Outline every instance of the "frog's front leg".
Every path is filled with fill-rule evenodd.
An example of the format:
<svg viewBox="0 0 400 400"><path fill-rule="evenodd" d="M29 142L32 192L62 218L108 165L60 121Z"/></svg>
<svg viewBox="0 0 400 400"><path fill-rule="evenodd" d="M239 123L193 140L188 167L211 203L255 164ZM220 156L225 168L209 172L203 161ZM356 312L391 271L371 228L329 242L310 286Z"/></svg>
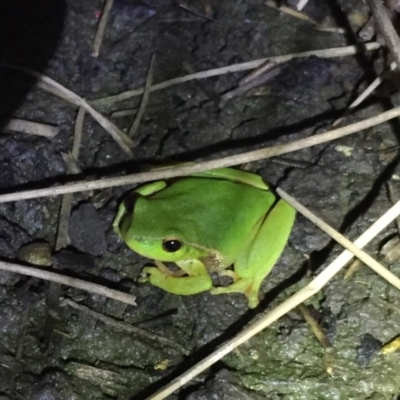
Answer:
<svg viewBox="0 0 400 400"><path fill-rule="evenodd" d="M295 210L287 203L281 199L268 214L262 223L256 227L258 231L251 242L242 253L234 265L234 271L238 277L237 281L226 287L218 287L211 290L211 294L217 294L239 292L245 294L248 299L249 308L255 308L259 303L258 294L261 284L264 279L270 272L282 253L287 242L294 222L295 214Z"/></svg>
<svg viewBox="0 0 400 400"><path fill-rule="evenodd" d="M142 273L146 275L139 280L142 282L148 282L170 293L178 295L191 295L210 290L212 287L212 280L203 263L198 260L186 260L175 263L189 276L176 276L176 273L169 271L167 267L161 263L163 267L156 263L158 267L145 267Z"/></svg>

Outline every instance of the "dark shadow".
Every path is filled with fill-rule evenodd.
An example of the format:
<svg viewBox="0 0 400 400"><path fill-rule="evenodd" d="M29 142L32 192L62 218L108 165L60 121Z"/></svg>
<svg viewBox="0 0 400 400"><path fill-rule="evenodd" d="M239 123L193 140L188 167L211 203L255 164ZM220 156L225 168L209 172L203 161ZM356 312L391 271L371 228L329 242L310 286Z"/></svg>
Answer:
<svg viewBox="0 0 400 400"><path fill-rule="evenodd" d="M55 51L61 35L66 11L65 0L2 0L0 4L0 63L7 63L33 69L40 73L44 71L45 67ZM36 83L36 79L8 68L0 67L0 129L4 127L8 120L23 102L27 94Z"/></svg>

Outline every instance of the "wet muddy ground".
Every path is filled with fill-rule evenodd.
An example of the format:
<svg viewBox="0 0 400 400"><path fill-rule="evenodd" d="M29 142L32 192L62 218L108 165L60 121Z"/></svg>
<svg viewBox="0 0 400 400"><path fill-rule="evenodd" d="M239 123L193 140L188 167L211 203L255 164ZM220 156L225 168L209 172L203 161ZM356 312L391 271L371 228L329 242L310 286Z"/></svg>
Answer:
<svg viewBox="0 0 400 400"><path fill-rule="evenodd" d="M259 308L249 312L245 298L239 294L212 296L209 292L183 298L136 281L147 260L132 253L117 237L110 227L120 200L131 187L120 187L88 195L74 194L70 226L71 246L54 253L53 265L79 277L136 294L137 308L63 285L61 295L82 307L74 308L67 302L62 303L47 349L42 346L45 333L49 284L38 279L0 271L0 399L145 399L232 336L265 310L270 310L307 283L305 260L310 255L313 270L323 269L342 249L304 217L298 216L287 249L262 287L263 299ZM144 85L151 56L156 53L153 77L155 83L188 74L188 68L200 71L267 57L353 44L369 12L359 1L310 1L304 11L318 21L329 18L331 25L345 28L346 34L318 31L310 24L267 7L263 1L247 0L187 2L115 0L99 57L92 57L92 45L102 1L68 1L61 40L44 73L86 99L93 100ZM90 116L86 117L78 162L83 173L78 177L90 179L132 173L152 164L210 159L285 142L322 132L383 68L384 52L376 51L360 55L326 59L311 57L286 62L279 76L259 87L221 104L220 96L235 87L245 71L177 85L153 93L134 139L133 157L127 157L109 135ZM376 348L400 334L399 292L364 265L348 280L340 272L309 305L325 329L334 351L323 349L298 310L293 311L235 351L173 395L169 399L397 399L400 393L399 354L376 355ZM330 143L288 154L284 163L269 159L240 166L260 174L273 185L278 185L353 240L390 207L386 184L398 176L398 124L396 120ZM18 133L0 134L0 188L5 193L23 187L45 186L64 182L67 169L62 154L71 150L77 108L35 87L13 116L59 126L60 134L50 139ZM61 196L0 204L0 258L15 261L19 247L40 238L55 246ZM381 91L345 120L349 123L372 116L398 103L400 96ZM107 116L117 110L138 108L139 96L123 102L95 107ZM397 233L393 224L368 247L370 254L382 259L379 253L382 244ZM120 129L128 130L133 116L111 119ZM389 267L393 273L400 274L400 263L395 260ZM115 322L128 324L141 330L128 332ZM99 320L98 315L112 317L114 322Z"/></svg>

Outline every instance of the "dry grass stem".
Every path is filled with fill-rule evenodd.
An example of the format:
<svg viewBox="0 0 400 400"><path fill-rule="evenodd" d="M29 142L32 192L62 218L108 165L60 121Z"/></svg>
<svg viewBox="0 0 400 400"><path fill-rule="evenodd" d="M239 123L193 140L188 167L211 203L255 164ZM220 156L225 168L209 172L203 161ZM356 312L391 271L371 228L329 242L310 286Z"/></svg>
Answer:
<svg viewBox="0 0 400 400"><path fill-rule="evenodd" d="M164 89L172 86L197 79L203 79L235 72L244 71L256 68L268 61L279 63L286 62L295 58L301 58L315 56L322 58L332 58L352 55L366 51L371 51L381 48L380 44L376 42L367 43L367 44L310 51L280 56L270 57L247 62L195 73L181 77L175 78L153 85L150 90L151 92ZM131 90L115 95L106 97L91 101L90 104L98 106L105 105L109 105L119 101L123 101L140 95L144 92L144 88Z"/></svg>
<svg viewBox="0 0 400 400"><path fill-rule="evenodd" d="M107 325L114 327L120 331L124 331L134 335L136 335L150 341L159 343L176 349L180 352L186 355L190 353L175 341L170 340L162 336L156 335L148 331L131 325L114 319L108 316L99 313L83 305L81 305L69 299L63 299L61 305L63 306L67 305L82 312L87 314L100 321Z"/></svg>
<svg viewBox="0 0 400 400"><path fill-rule="evenodd" d="M297 5L297 9L300 11L305 7L309 0L299 0Z"/></svg>
<svg viewBox="0 0 400 400"><path fill-rule="evenodd" d="M327 349L332 347L332 345L326 335L323 329L316 319L313 317L309 310L307 306L303 304L299 304L298 308L303 316L303 317L309 325L313 333L316 337L319 342L324 349Z"/></svg>
<svg viewBox="0 0 400 400"><path fill-rule="evenodd" d="M349 107L350 108L354 108L358 106L360 104L382 83L389 74L397 68L396 63L392 62L390 65L389 70L385 71L382 75L376 78L367 88Z"/></svg>
<svg viewBox="0 0 400 400"><path fill-rule="evenodd" d="M121 302L136 306L135 296L119 291L112 289L93 283L74 278L46 270L38 269L40 268L29 267L3 261L0 261L0 269L10 272L30 276L49 281L54 282L84 290L92 293L96 293Z"/></svg>
<svg viewBox="0 0 400 400"><path fill-rule="evenodd" d="M73 194L69 193L70 194L64 194L61 203L59 216L58 227L55 249L56 251L66 247L70 244L69 231L69 220L72 206ZM85 113L84 109L80 107L75 121L74 134L74 138L72 146L71 154L64 154L63 157L67 167L67 174L72 174L79 173L77 162L79 155L79 150L82 137L82 132Z"/></svg>
<svg viewBox="0 0 400 400"><path fill-rule="evenodd" d="M275 68L277 64L275 62L267 61L252 71L238 82L238 85L241 86L251 81Z"/></svg>
<svg viewBox="0 0 400 400"><path fill-rule="evenodd" d="M206 85L199 80L195 80L195 82L198 87L209 100L213 100L217 105L219 100L219 96L218 93L214 90L209 89L211 88L206 87ZM196 72L192 65L187 61L183 61L182 66L186 73L190 74L194 74Z"/></svg>
<svg viewBox="0 0 400 400"><path fill-rule="evenodd" d="M136 132L139 126L141 120L143 116L150 97L150 90L152 85L153 77L153 73L155 56L154 53L151 57L146 78L146 81L144 90L139 107L139 109L136 115L132 125L129 131L129 136L132 138Z"/></svg>
<svg viewBox="0 0 400 400"><path fill-rule="evenodd" d="M61 291L61 284L56 282L50 282L47 297L47 316L42 343L46 348L49 345L56 321L59 317L59 310ZM69 222L72 206L73 198L73 194L63 194L59 213L58 224L55 247L56 251L67 247L71 242L69 235ZM72 150L70 154L62 154L67 167L67 174L73 174L78 172L79 167L77 163L82 135L82 131L85 112L83 108L79 107L74 129L74 138L72 146Z"/></svg>
<svg viewBox="0 0 400 400"><path fill-rule="evenodd" d="M92 56L96 57L99 55L99 51L102 43L106 27L110 14L110 13L114 0L106 0L106 2L103 9L101 18L98 27L94 41L93 50Z"/></svg>
<svg viewBox="0 0 400 400"><path fill-rule="evenodd" d="M387 185L388 189L389 198L392 204L394 204L400 201L400 198L398 194L397 187L398 185L392 181L389 181ZM396 228L400 237L400 217L399 217L395 219Z"/></svg>
<svg viewBox="0 0 400 400"><path fill-rule="evenodd" d="M346 280L350 279L362 266L363 263L358 259L355 259L355 260L351 262L349 266L345 272L343 279Z"/></svg>
<svg viewBox="0 0 400 400"><path fill-rule="evenodd" d="M138 112L138 108L134 108L130 109L120 110L114 111L110 114L111 118L120 118L129 117L136 114Z"/></svg>
<svg viewBox="0 0 400 400"><path fill-rule="evenodd" d="M276 189L279 196L291 204L294 208L340 244L347 249L365 264L399 290L400 290L400 280L398 277L388 270L373 258L363 251L350 241L319 218L286 193L280 189ZM390 210L394 209L393 213L397 213L393 220L400 214L400 202L397 202ZM359 247L364 247L364 245Z"/></svg>
<svg viewBox="0 0 400 400"><path fill-rule="evenodd" d="M147 400L162 400L187 383L221 359L232 351L296 307L315 294L349 262L354 256L347 250L345 250L330 264L306 286L272 310L250 325L244 330L228 341L204 359L186 371L152 396ZM395 219L400 213L400 202L390 209L354 242L360 249L371 241L375 236ZM281 195L285 193L280 190Z"/></svg>
<svg viewBox="0 0 400 400"><path fill-rule="evenodd" d="M179 7L191 14L205 19L209 21L215 22L212 18L199 12L198 12L191 7L190 7L186 4L183 2L177 2L178 7Z"/></svg>
<svg viewBox="0 0 400 400"><path fill-rule="evenodd" d="M37 135L49 138L53 138L55 136L59 133L59 129L57 126L29 121L21 119L16 118L12 118L4 128L5 130L15 131L30 134Z"/></svg>
<svg viewBox="0 0 400 400"><path fill-rule="evenodd" d="M375 21L379 28L379 30L383 37L387 46L393 57L398 69L400 70L400 39L395 29L389 16L388 10L383 4L381 0L365 0L371 10L373 16Z"/></svg>
<svg viewBox="0 0 400 400"><path fill-rule="evenodd" d="M344 28L332 27L326 26L319 23L304 13L300 12L303 7L299 8L297 5L297 11L291 8L284 5L278 5L275 1L271 0L267 0L265 5L271 8L293 17L307 22L312 24L316 29L328 32L344 34L345 32ZM306 3L309 1L307 0L304 2ZM303 1L300 0L299 4Z"/></svg>
<svg viewBox="0 0 400 400"><path fill-rule="evenodd" d="M397 107L371 118L366 119L356 123L314 136L294 141L287 144L278 145L244 153L204 162L168 168L118 177L92 181L88 181L72 183L61 186L0 195L0 203L50 196L55 196L63 194L100 189L137 183L141 183L151 181L189 175L194 173L223 167L227 167L246 163L276 156L296 151L313 146L334 140L371 127L400 116L400 107Z"/></svg>
<svg viewBox="0 0 400 400"><path fill-rule="evenodd" d="M55 249L57 251L68 246L70 244L69 231L69 221L73 198L73 194L64 194L61 201L60 211L59 212L58 225L56 238ZM71 158L68 154L63 154L63 159L67 166L67 173L71 173L72 168L70 158Z"/></svg>
<svg viewBox="0 0 400 400"><path fill-rule="evenodd" d="M33 70L18 66L5 63L0 63L0 65L9 68L23 72L38 79L39 80L39 84L44 82L44 85L38 85L47 91L50 85L51 89L51 93L77 106L85 109L113 138L126 154L132 155L131 148L133 144L132 140L121 130L92 107L82 98L73 92L58 83L52 79Z"/></svg>
<svg viewBox="0 0 400 400"><path fill-rule="evenodd" d="M229 100L237 96L239 96L256 87L263 85L271 80L280 74L282 69L280 66L274 68L270 68L270 70L266 71L261 75L254 76L253 78L248 80L244 83L239 83L238 87L228 92L221 96L221 101L224 102ZM275 66L277 64L272 64Z"/></svg>
<svg viewBox="0 0 400 400"><path fill-rule="evenodd" d="M363 92L360 96L359 96L349 105L347 110L345 111L347 112L352 109L356 108L359 105L378 87L385 79L391 72L397 68L396 64L393 61L390 65L390 66L389 70L385 71L382 75L377 77ZM343 121L345 117L344 116L339 118L332 123L332 127L334 127L338 125Z"/></svg>
<svg viewBox="0 0 400 400"><path fill-rule="evenodd" d="M78 161L79 151L80 145L81 145L83 129L84 122L85 112L84 108L80 107L79 107L77 116L75 122L73 143L71 153L75 160Z"/></svg>

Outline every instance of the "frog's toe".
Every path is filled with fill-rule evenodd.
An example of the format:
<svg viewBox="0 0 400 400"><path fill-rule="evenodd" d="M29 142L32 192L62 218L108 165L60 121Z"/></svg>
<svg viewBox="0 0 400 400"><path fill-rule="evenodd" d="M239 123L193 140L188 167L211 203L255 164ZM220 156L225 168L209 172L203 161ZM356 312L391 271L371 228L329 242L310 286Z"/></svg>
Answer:
<svg viewBox="0 0 400 400"><path fill-rule="evenodd" d="M214 294L242 293L248 298L248 304L249 308L254 308L258 306L259 302L258 295L260 283L244 279L240 279L230 285L225 287L212 288L210 292Z"/></svg>
<svg viewBox="0 0 400 400"><path fill-rule="evenodd" d="M150 276L155 272L153 271L158 269L154 267L144 267L138 279L138 282L141 283L145 283L149 282L150 278Z"/></svg>
<svg viewBox="0 0 400 400"><path fill-rule="evenodd" d="M208 290L212 287L212 283L211 279L208 275L204 276L194 276L176 277L170 274L166 274L155 267L145 267L142 271L142 275L145 278L139 278L141 282L147 282L164 290L164 291L178 295L190 295L199 293Z"/></svg>

